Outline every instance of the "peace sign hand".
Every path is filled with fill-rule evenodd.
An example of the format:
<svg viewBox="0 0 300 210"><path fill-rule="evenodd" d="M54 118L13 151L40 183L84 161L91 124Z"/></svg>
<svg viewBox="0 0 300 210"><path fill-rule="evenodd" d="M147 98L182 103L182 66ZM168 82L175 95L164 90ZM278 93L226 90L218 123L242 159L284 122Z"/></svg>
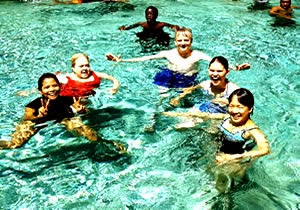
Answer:
<svg viewBox="0 0 300 210"><path fill-rule="evenodd" d="M74 102L72 106L76 109L77 113L85 113L86 111L86 109L85 104L84 106L81 102L82 97L78 97L78 99L75 98L77 97L73 97L73 100Z"/></svg>
<svg viewBox="0 0 300 210"><path fill-rule="evenodd" d="M39 118L46 116L48 113L48 108L50 101L50 99L47 99L46 104L42 98L41 100L41 105L43 105L39 108L38 113L39 113L37 117L41 117Z"/></svg>

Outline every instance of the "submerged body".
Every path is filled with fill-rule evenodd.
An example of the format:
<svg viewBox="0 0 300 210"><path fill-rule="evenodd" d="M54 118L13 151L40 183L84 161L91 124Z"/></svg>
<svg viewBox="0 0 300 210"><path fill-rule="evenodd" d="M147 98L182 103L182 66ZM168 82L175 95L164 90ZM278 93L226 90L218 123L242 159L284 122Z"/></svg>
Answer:
<svg viewBox="0 0 300 210"><path fill-rule="evenodd" d="M175 31L179 29L179 26L175 25L165 22L160 22L156 20L158 16L158 10L156 7L150 6L146 8L145 13L146 22L138 22L134 24L128 26L124 26L124 25L119 27L119 30L129 30L138 27L142 27L144 31L137 33L137 37L139 37L141 41L148 41L155 40L155 43L160 45L167 46L169 45L170 38L168 33L164 32L163 27L167 27Z"/></svg>
<svg viewBox="0 0 300 210"><path fill-rule="evenodd" d="M229 179L233 178L239 180L245 175L246 170L251 164L253 160L270 153L270 149L268 141L263 133L255 123L250 118L250 114L253 112L254 100L252 93L246 89L241 88L234 91L232 93L228 98L229 102L228 114L216 113L193 112L183 113L175 113L169 112L163 113L167 116L198 117L204 119L224 119L219 126L219 129L221 133L221 138L219 142L220 146L218 150L217 149L216 160L217 166L215 170L217 181L217 188L223 192L228 191L231 186L228 184L228 180L224 183L224 176ZM224 184L219 186L220 182ZM226 187L222 185L226 185Z"/></svg>

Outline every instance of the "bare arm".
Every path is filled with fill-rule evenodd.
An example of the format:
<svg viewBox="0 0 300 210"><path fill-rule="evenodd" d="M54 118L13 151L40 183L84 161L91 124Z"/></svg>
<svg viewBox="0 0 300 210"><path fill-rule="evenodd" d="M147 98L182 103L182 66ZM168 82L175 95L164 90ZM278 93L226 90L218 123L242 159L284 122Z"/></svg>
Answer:
<svg viewBox="0 0 300 210"><path fill-rule="evenodd" d="M269 15L272 16L278 17L280 18L291 19L292 17L293 11L292 7L286 10L281 8L282 7L274 7L270 10L269 11Z"/></svg>
<svg viewBox="0 0 300 210"><path fill-rule="evenodd" d="M65 2L67 1L63 1L55 0L53 1L57 4L81 4L82 2L82 0L72 0Z"/></svg>
<svg viewBox="0 0 300 210"><path fill-rule="evenodd" d="M25 107L25 111L24 118L25 122L27 120L33 121L36 120L40 118L44 118L42 117L47 116L48 112L48 107L50 100L49 98L45 103L41 98L41 102L42 106L38 109L38 115L36 116L34 115L35 109L29 108L30 107Z"/></svg>
<svg viewBox="0 0 300 210"><path fill-rule="evenodd" d="M204 119L223 119L227 116L228 116L227 114L217 113L212 113L202 112L198 110L197 111L183 112L162 112L165 116L174 117L189 117L187 118L198 117Z"/></svg>
<svg viewBox="0 0 300 210"><path fill-rule="evenodd" d="M117 62L137 62L144 61L148 60L153 59L165 58L166 57L165 52L167 51L163 51L159 53L154 55L145 56L136 58L126 59L121 59L120 55L118 56L116 56L110 53L106 54L107 61L108 60L109 60Z"/></svg>
<svg viewBox="0 0 300 210"><path fill-rule="evenodd" d="M142 26L143 24L143 22L139 22L128 26L124 26L124 25L119 27L119 30L129 30L135 28L139 26Z"/></svg>
<svg viewBox="0 0 300 210"><path fill-rule="evenodd" d="M113 82L113 87L111 89L111 93L114 94L117 92L120 85L120 83L117 79L112 76L105 73L99 72L95 72L97 76L103 78L103 79L107 79Z"/></svg>
<svg viewBox="0 0 300 210"><path fill-rule="evenodd" d="M250 134L256 142L257 146L257 149L246 152L242 154L242 158L246 158L248 157L252 159L256 159L262 156L266 155L270 153L270 149L268 141L266 138L266 137L260 129L255 129L248 132L250 133Z"/></svg>
<svg viewBox="0 0 300 210"><path fill-rule="evenodd" d="M163 22L163 26L169 27L170 28L175 31L179 30L180 28L178 25L174 25L169 23Z"/></svg>
<svg viewBox="0 0 300 210"><path fill-rule="evenodd" d="M238 65L240 64L236 64L235 68L233 65L229 65L229 68L236 71L246 70L251 68L251 65L247 63L241 63L243 64Z"/></svg>
<svg viewBox="0 0 300 210"><path fill-rule="evenodd" d="M256 149L242 153L243 154L226 154L222 153L217 156L216 159L218 164L225 164L229 162L231 163L236 162L243 162L243 160L247 160L248 159L250 161L258 158L262 156L266 155L270 153L270 149L268 141L263 133L260 129L255 129L250 131L249 132L251 137L255 140L257 145L257 149Z"/></svg>
<svg viewBox="0 0 300 210"><path fill-rule="evenodd" d="M34 114L35 110L31 108L26 107L25 109L24 120L34 120L39 118L36 116L34 116Z"/></svg>
<svg viewBox="0 0 300 210"><path fill-rule="evenodd" d="M183 93L182 93L178 96L170 100L170 104L174 106L178 106L178 103L179 105L181 99L185 97L186 95L190 94L195 90L201 88L203 88L201 84L199 84L197 85L192 87L186 88L183 89Z"/></svg>
<svg viewBox="0 0 300 210"><path fill-rule="evenodd" d="M277 7L273 7L269 10L269 14L270 16L274 16L278 15L280 10L279 7L275 6Z"/></svg>

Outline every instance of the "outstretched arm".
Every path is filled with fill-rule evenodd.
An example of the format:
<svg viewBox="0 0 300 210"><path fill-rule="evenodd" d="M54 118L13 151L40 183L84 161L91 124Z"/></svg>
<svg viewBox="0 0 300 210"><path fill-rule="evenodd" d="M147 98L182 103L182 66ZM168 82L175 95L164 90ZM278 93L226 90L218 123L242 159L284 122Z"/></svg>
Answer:
<svg viewBox="0 0 300 210"><path fill-rule="evenodd" d="M82 2L82 0L77 0L63 1L55 0L53 1L57 4L81 4Z"/></svg>
<svg viewBox="0 0 300 210"><path fill-rule="evenodd" d="M108 53L106 55L107 60L118 62L137 62L144 61L152 59L157 59L166 57L165 52L167 51L163 51L159 53L154 55L145 56L136 58L126 59L121 59L121 56L120 55L116 56L114 54Z"/></svg>
<svg viewBox="0 0 300 210"><path fill-rule="evenodd" d="M139 26L142 26L143 22L139 22L128 26L124 26L124 25L119 27L119 30L129 30L135 28Z"/></svg>
<svg viewBox="0 0 300 210"><path fill-rule="evenodd" d="M180 29L181 28L177 25L174 25L169 23L163 22L163 26L169 27L170 28L176 32L176 31Z"/></svg>
<svg viewBox="0 0 300 210"><path fill-rule="evenodd" d="M236 64L235 68L233 65L229 65L229 68L236 71L246 70L251 68L251 65L247 63L241 63L243 64L238 65L240 64Z"/></svg>
<svg viewBox="0 0 300 210"><path fill-rule="evenodd" d="M98 77L105 79L107 79L113 82L113 87L111 89L111 93L114 94L117 92L120 85L120 83L117 79L112 76L105 73L99 72L94 72L96 73Z"/></svg>
<svg viewBox="0 0 300 210"><path fill-rule="evenodd" d="M217 113L212 113L202 112L198 110L194 111L186 112L162 112L165 116L174 117L185 117L189 118L196 117L204 119L223 119L227 116L228 116L227 114Z"/></svg>
<svg viewBox="0 0 300 210"><path fill-rule="evenodd" d="M170 100L170 104L174 106L178 106L180 102L180 100L186 96L186 95L190 94L195 90L203 87L201 86L203 85L199 84L197 85L192 87L186 88L183 89L183 93L182 93L178 96Z"/></svg>

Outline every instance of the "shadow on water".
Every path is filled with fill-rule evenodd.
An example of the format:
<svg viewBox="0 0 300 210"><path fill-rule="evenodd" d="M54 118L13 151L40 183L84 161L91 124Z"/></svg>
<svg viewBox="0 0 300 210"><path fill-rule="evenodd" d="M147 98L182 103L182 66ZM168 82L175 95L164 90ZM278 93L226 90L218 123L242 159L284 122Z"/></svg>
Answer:
<svg viewBox="0 0 300 210"><path fill-rule="evenodd" d="M109 107L105 107L107 108L99 109L95 109L89 108L89 112L86 115L82 116L83 121L84 119L88 120L88 125L93 128L97 130L101 129L101 128L109 126L112 124L119 127L123 128L125 122L126 124L126 119L130 116L134 117L137 121L136 121L135 125L138 124L138 120L142 121L141 116L145 114L145 112L141 110L139 110L132 108L125 108Z"/></svg>
<svg viewBox="0 0 300 210"><path fill-rule="evenodd" d="M114 13L120 11L133 11L135 8L135 6L129 3L115 2L107 2L97 1L99 2L95 2L77 5L69 4L35 4L38 5L47 5L52 7L46 7L40 11L46 15L51 15L60 14L62 10L66 13L74 14L80 16L84 16L91 17L91 14L99 15L102 16L107 14Z"/></svg>
<svg viewBox="0 0 300 210"><path fill-rule="evenodd" d="M292 19L283 18L279 17L274 17L274 21L271 25L271 26L276 27L296 27L297 25L296 21Z"/></svg>
<svg viewBox="0 0 300 210"><path fill-rule="evenodd" d="M268 10L272 8L272 7L269 3L268 1L264 1L260 2L254 1L250 6L249 4L248 8L250 11L261 10Z"/></svg>
<svg viewBox="0 0 300 210"><path fill-rule="evenodd" d="M154 52L170 49L169 44L170 46L170 41L171 39L169 34L165 32L155 33L151 33L143 31L140 32L136 33L137 39L138 37L137 42L139 42L142 47L142 51L143 53Z"/></svg>
<svg viewBox="0 0 300 210"><path fill-rule="evenodd" d="M91 142L75 144L75 145L55 146L42 149L43 155L34 156L34 154L30 157L17 160L10 160L13 161L17 161L19 166L20 167L11 167L15 164L10 164L6 167L1 167L0 173L0 177L5 176L9 174L18 174L22 178L33 178L41 174L45 171L58 166L68 168L77 167L77 163L79 163L85 160L91 160L97 162L109 162L117 167L121 167L130 163L130 155L126 154L120 154L115 148L111 141L103 141L101 142L91 143Z"/></svg>

